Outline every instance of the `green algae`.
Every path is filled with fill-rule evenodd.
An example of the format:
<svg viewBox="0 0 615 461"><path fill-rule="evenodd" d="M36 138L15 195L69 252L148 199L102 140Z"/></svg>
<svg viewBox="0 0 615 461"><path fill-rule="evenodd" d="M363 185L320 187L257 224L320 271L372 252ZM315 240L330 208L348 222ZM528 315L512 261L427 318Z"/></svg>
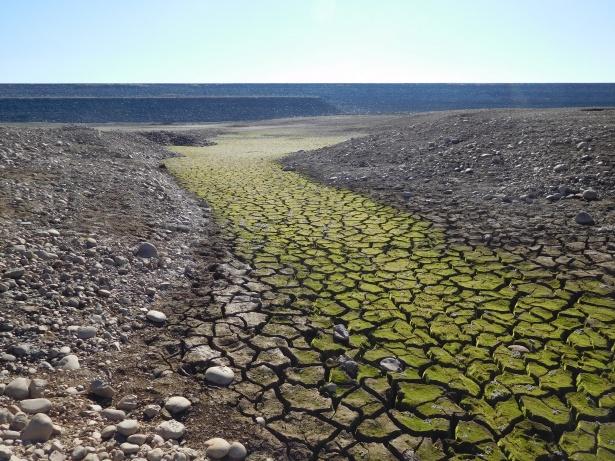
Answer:
<svg viewBox="0 0 615 461"><path fill-rule="evenodd" d="M273 160L292 150L315 148L341 141L341 137L308 137L239 133L218 137L218 145L204 148L177 148L185 157L167 160L168 168L182 183L210 203L233 252L254 268L252 275L269 288L270 319L262 334L283 338L298 337L285 323L291 312L305 313L317 335L295 340L282 354L259 353L256 366L245 373L248 379L262 387L281 386L263 363L281 371L287 382L277 389L295 416L312 412L330 413L331 402L314 391L326 380L338 385L334 397L349 414L339 411L340 425L359 420L355 436L367 443L354 445L361 456L387 452L383 445L406 435L453 438L465 450L469 444L484 459L525 460L557 456L558 448L550 441L547 429L563 432L559 444L573 460L613 454L611 426L600 427L596 453L583 453L590 441L586 431L571 430L571 424L584 420L608 421L613 418L615 381L612 370L615 335L615 302L609 298L613 291L599 281L555 273L548 257L532 262L523 254L479 246L448 244L443 233L430 223L348 191L322 186L294 173L283 171ZM346 354L360 361L356 380L338 367L323 369L324 360ZM417 454L424 450L426 459L446 459L440 447L426 442L411 448ZM385 373L378 364L385 357L398 357L405 370ZM348 343L337 342L332 335L333 324L343 322L351 333ZM285 411L271 399L263 399L263 410L278 415ZM290 425L277 422L277 431L294 433ZM513 344L528 346L529 352L522 353L508 348ZM323 422L323 434L331 429Z"/></svg>

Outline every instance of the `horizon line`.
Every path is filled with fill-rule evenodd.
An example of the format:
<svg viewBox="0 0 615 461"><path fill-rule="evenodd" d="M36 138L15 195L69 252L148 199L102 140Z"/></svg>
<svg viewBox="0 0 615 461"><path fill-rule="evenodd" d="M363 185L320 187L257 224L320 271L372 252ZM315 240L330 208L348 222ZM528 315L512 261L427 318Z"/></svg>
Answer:
<svg viewBox="0 0 615 461"><path fill-rule="evenodd" d="M470 81L466 82L0 82L0 85L542 85L565 84L571 85L606 84L615 84L615 81L552 81L544 82L516 81L500 82L473 82Z"/></svg>

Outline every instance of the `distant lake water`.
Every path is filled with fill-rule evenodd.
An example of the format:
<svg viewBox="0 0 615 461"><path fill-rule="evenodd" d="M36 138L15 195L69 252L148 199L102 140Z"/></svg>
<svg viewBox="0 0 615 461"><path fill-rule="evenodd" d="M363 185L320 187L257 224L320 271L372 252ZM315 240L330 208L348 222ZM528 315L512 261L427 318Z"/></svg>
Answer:
<svg viewBox="0 0 615 461"><path fill-rule="evenodd" d="M252 120L283 117L325 115L337 113L350 114L373 114L418 112L438 110L491 108L525 108L600 107L615 106L615 84L602 84L117 84L37 84L33 85L11 84L0 84L0 121L7 122L47 121L52 122L182 122Z"/></svg>

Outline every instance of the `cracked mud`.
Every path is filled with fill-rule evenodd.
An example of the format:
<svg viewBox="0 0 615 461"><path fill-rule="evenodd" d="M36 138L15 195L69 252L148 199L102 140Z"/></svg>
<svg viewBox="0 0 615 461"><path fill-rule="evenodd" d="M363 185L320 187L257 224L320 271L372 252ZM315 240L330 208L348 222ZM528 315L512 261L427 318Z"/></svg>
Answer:
<svg viewBox="0 0 615 461"><path fill-rule="evenodd" d="M615 334L615 305L613 288L603 274L552 247L538 255L523 247L491 249L471 241L447 240L445 231L434 224L349 191L320 185L274 163L281 154L337 143L342 137L272 136L262 132L218 136L216 146L174 148L186 157L170 159L165 164L181 183L211 204L235 260L219 266L212 291L186 311L183 361L185 370L200 376L210 363L227 364L236 372L232 386L241 413L252 418L264 418L265 427L286 444L290 459L453 459L522 460L547 459L600 460L615 459L615 372L613 366Z"/></svg>

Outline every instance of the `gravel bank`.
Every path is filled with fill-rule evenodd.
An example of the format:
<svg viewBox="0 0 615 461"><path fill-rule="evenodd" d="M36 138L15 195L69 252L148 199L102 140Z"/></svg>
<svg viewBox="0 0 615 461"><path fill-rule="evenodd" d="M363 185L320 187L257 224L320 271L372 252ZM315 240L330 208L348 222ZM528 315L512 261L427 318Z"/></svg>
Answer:
<svg viewBox="0 0 615 461"><path fill-rule="evenodd" d="M191 275L197 265L216 243L209 208L178 187L161 165L161 160L173 154L143 136L72 127L58 129L0 128L0 351L0 459L88 460L109 459L187 460L204 458L212 437L228 437L227 449L243 460L247 451L266 454L271 447L227 405L224 394L200 386L179 370L181 364L173 361L182 339L175 337L172 326L179 321L167 304L192 286Z"/></svg>
<svg viewBox="0 0 615 461"><path fill-rule="evenodd" d="M552 239L567 241L596 234L613 235L615 221L615 110L556 109L552 110L495 110L439 112L401 117L371 136L356 138L336 146L306 153L300 152L284 159L286 168L296 169L328 184L357 190L444 224L450 233L459 232L498 247L504 244L530 244ZM575 219L583 210L590 215L591 220Z"/></svg>

